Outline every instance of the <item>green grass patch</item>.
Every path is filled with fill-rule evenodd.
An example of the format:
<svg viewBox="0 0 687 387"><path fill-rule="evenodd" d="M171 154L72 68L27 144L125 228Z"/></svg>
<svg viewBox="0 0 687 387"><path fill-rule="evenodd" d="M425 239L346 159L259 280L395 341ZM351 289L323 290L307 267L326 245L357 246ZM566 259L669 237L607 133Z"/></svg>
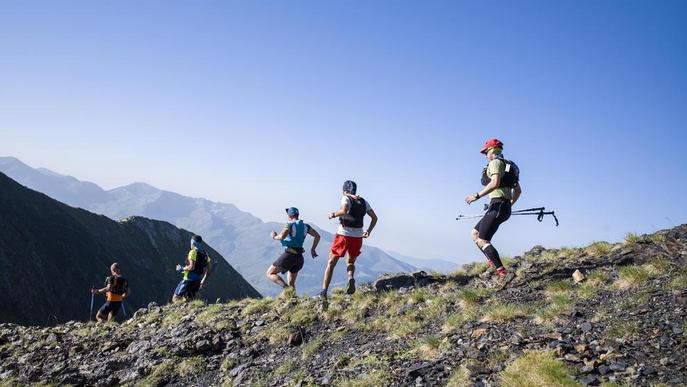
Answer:
<svg viewBox="0 0 687 387"><path fill-rule="evenodd" d="M456 293L456 297L461 307L465 309L475 306L483 299L488 296L492 294L493 290L487 289L463 288Z"/></svg>
<svg viewBox="0 0 687 387"><path fill-rule="evenodd" d="M546 324L551 322L561 315L569 312L574 307L575 303L569 293L564 293L560 294L556 294L549 298L549 300L546 306L538 311L535 316L535 321L542 324Z"/></svg>
<svg viewBox="0 0 687 387"><path fill-rule="evenodd" d="M472 308L467 308L455 313L448 315L442 327L443 332L447 333L452 331L460 327L464 324L469 321L476 321L480 317L481 313L481 309L477 307L470 307Z"/></svg>
<svg viewBox="0 0 687 387"><path fill-rule="evenodd" d="M408 304L412 305L416 305L424 302L433 296L431 294L427 289L423 288L418 288L420 289L415 289L408 293L406 297Z"/></svg>
<svg viewBox="0 0 687 387"><path fill-rule="evenodd" d="M322 346L324 342L323 337L317 336L305 343L301 347L301 355L302 359L306 359L312 356L317 353Z"/></svg>
<svg viewBox="0 0 687 387"><path fill-rule="evenodd" d="M683 271L674 278L671 281L669 285L670 289L675 290L679 290L687 288L687 272Z"/></svg>
<svg viewBox="0 0 687 387"><path fill-rule="evenodd" d="M440 351L441 344L441 339L437 336L433 335L429 335L413 341L411 343L412 349L412 353L423 359L429 360L433 359L437 357Z"/></svg>
<svg viewBox="0 0 687 387"><path fill-rule="evenodd" d="M647 269L642 266L632 265L634 266L627 266L620 268L618 277L616 281L614 282L614 286L619 289L628 289L640 285L644 283L651 278L651 275Z"/></svg>
<svg viewBox="0 0 687 387"><path fill-rule="evenodd" d="M507 366L505 370L501 373L501 386L508 387L535 386L552 386L570 387L579 385L570 375L570 371L566 365L561 361L555 358L553 352L547 351L543 352L537 351L532 351L523 355Z"/></svg>
<svg viewBox="0 0 687 387"><path fill-rule="evenodd" d="M196 357L187 358L180 362L177 366L177 373L180 375L197 375L205 371L205 360L203 356L194 356Z"/></svg>
<svg viewBox="0 0 687 387"><path fill-rule="evenodd" d="M569 293L575 288L572 282L568 280L554 280L549 283L545 288L545 292L547 296L551 296L562 293Z"/></svg>
<svg viewBox="0 0 687 387"><path fill-rule="evenodd" d="M639 234L633 233L629 233L625 235L624 239L625 243L631 244L634 243L638 243L646 241L646 238Z"/></svg>
<svg viewBox="0 0 687 387"><path fill-rule="evenodd" d="M211 320L219 315L224 309L224 305L217 303L218 304L213 304L207 307L199 314L195 317L195 322L200 325L205 325Z"/></svg>
<svg viewBox="0 0 687 387"><path fill-rule="evenodd" d="M671 262L666 259L662 258L653 258L643 265L641 266L652 276L657 276L666 273L670 270Z"/></svg>
<svg viewBox="0 0 687 387"><path fill-rule="evenodd" d="M470 379L470 373L468 369L465 365L460 365L452 371L450 376L447 382L446 387L468 387L473 385Z"/></svg>
<svg viewBox="0 0 687 387"><path fill-rule="evenodd" d="M270 310L274 307L274 299L270 297L266 297L259 299L249 299L245 301L245 305L241 311L241 316L246 317L253 316L257 314L262 314Z"/></svg>
<svg viewBox="0 0 687 387"><path fill-rule="evenodd" d="M289 373L294 369L296 365L293 359L286 359L286 360L282 362L280 366L273 371L277 375L285 375Z"/></svg>
<svg viewBox="0 0 687 387"><path fill-rule="evenodd" d="M633 336L637 332L638 326L637 322L628 320L617 320L607 326L604 332L604 338L611 340Z"/></svg>
<svg viewBox="0 0 687 387"><path fill-rule="evenodd" d="M379 370L375 369L352 378L342 378L334 381L333 386L338 387L359 387L382 386L390 385L392 381L392 376L388 369L381 369Z"/></svg>
<svg viewBox="0 0 687 387"><path fill-rule="evenodd" d="M586 253L592 256L600 256L608 253L613 248L613 244L605 241L594 241L584 249Z"/></svg>
<svg viewBox="0 0 687 387"><path fill-rule="evenodd" d="M481 320L485 322L504 322L512 320L519 317L527 316L530 312L530 306L523 304L498 304L494 305L485 306L482 318Z"/></svg>
<svg viewBox="0 0 687 387"><path fill-rule="evenodd" d="M666 234L661 234L657 233L649 236L649 240L650 240L655 243L664 243L667 239L667 238Z"/></svg>
<svg viewBox="0 0 687 387"><path fill-rule="evenodd" d="M177 375L175 361L169 359L164 361L153 369L153 370L145 379L141 381L139 385L143 387L155 387L166 384L173 378Z"/></svg>

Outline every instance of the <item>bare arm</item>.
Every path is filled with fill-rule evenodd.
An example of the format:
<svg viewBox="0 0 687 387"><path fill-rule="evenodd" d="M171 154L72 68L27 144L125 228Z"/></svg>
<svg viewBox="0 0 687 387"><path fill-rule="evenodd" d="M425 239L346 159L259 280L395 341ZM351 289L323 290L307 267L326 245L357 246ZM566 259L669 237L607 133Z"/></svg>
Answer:
<svg viewBox="0 0 687 387"><path fill-rule="evenodd" d="M331 219L342 216L349 213L350 208L350 204L347 202L342 204L340 209L336 211L329 214L329 219Z"/></svg>
<svg viewBox="0 0 687 387"><path fill-rule="evenodd" d="M316 249L320 241L321 237L320 235L314 228L310 227L308 233L310 235L314 237L313 245L312 246L311 250L311 254L313 258L317 257Z"/></svg>
<svg viewBox="0 0 687 387"><path fill-rule="evenodd" d="M470 195L466 196L465 201L469 204L490 193L500 185L501 176L497 174L493 174L491 179L489 183L481 190L475 195Z"/></svg>
<svg viewBox="0 0 687 387"><path fill-rule="evenodd" d="M511 205L513 205L516 203L520 196L522 192L522 190L520 184L518 184L513 190L513 196L511 201Z"/></svg>
<svg viewBox="0 0 687 387"><path fill-rule="evenodd" d="M195 260L191 260L189 257L187 265L183 268L183 271L193 271L195 268Z"/></svg>
<svg viewBox="0 0 687 387"><path fill-rule="evenodd" d="M207 279L210 275L212 272L214 268L211 261L208 261L204 273L204 275L200 283L200 285L201 289L204 285Z"/></svg>
<svg viewBox="0 0 687 387"><path fill-rule="evenodd" d="M280 232L282 233L277 234L276 232L272 231L271 236L272 234L272 239L277 240L282 240L287 237L289 230L289 229L290 228L286 227Z"/></svg>
<svg viewBox="0 0 687 387"><path fill-rule="evenodd" d="M374 210L371 209L367 211L367 213L371 219L370 225L369 225L367 230L363 233L363 237L365 238L369 237L370 234L375 227L377 223L378 219L378 217L374 211Z"/></svg>

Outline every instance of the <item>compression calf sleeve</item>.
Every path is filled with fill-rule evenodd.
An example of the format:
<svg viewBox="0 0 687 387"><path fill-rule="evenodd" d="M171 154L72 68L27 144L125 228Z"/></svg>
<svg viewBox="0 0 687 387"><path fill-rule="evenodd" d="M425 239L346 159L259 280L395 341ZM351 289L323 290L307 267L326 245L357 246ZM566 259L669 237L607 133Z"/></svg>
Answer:
<svg viewBox="0 0 687 387"><path fill-rule="evenodd" d="M499 253L497 251L491 244L486 244L482 249L483 252L487 257L494 265L497 269L498 269L504 266L503 265L500 259Z"/></svg>

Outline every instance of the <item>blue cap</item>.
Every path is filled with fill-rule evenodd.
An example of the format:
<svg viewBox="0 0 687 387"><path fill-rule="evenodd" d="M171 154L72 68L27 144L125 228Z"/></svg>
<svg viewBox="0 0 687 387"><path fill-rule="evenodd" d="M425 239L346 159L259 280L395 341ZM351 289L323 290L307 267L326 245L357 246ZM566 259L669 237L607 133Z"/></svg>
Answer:
<svg viewBox="0 0 687 387"><path fill-rule="evenodd" d="M286 208L286 211L289 216L299 216L299 211L298 209L294 207L289 207L291 208Z"/></svg>

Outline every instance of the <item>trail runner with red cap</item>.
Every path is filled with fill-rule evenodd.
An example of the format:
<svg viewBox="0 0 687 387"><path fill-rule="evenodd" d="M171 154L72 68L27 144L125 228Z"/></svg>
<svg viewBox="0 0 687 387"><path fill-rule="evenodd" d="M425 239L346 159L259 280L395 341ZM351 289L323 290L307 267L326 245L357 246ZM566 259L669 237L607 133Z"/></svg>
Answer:
<svg viewBox="0 0 687 387"><path fill-rule="evenodd" d="M508 281L505 268L495 247L491 244L491 240L501 224L510 218L512 205L516 203L522 192L519 182L519 169L513 162L504 158L502 153L503 143L497 139L493 138L487 141L480 151L486 158L488 162L482 173L482 181L483 188L474 194L465 196L466 203L470 204L482 197L488 195L490 199L487 211L471 232L472 238L478 247L486 257L490 268L494 268L502 281Z"/></svg>

